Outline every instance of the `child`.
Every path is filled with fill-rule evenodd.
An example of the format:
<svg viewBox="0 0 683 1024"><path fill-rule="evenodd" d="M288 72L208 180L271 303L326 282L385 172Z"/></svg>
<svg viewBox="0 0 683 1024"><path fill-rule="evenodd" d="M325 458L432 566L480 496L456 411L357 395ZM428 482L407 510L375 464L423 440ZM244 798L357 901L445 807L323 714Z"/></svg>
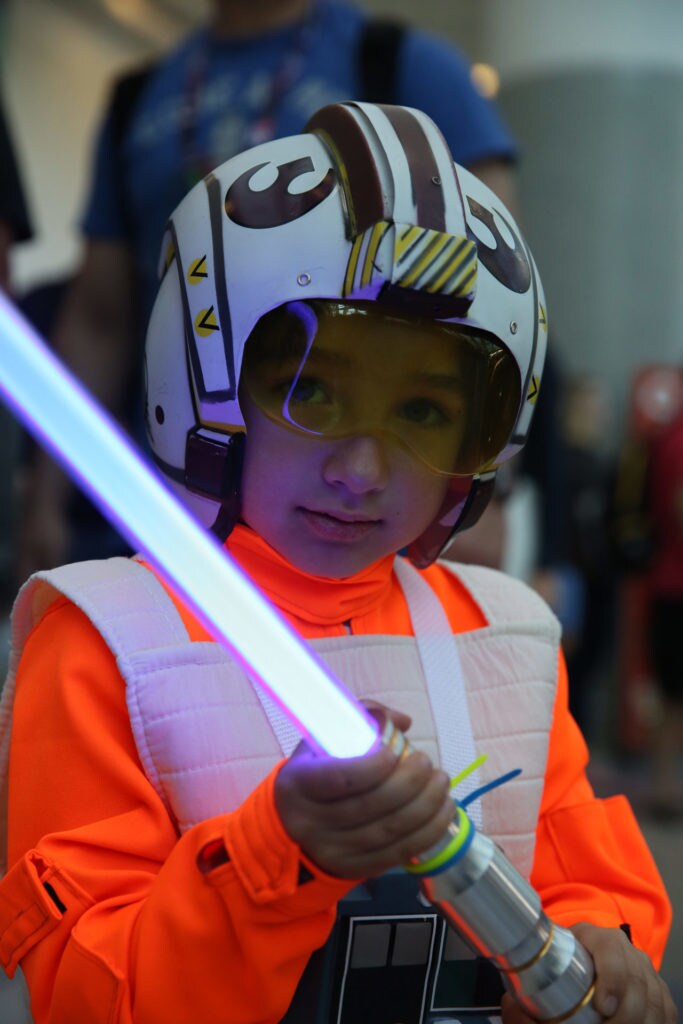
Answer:
<svg viewBox="0 0 683 1024"><path fill-rule="evenodd" d="M482 752L489 755L475 788L518 766L522 776L467 808L539 890L551 918L575 929L596 960L596 1007L617 1024L673 1022L674 1008L646 953L660 961L671 914L658 874L624 800L596 801L584 774L587 751L567 711L567 683L555 621L535 593L497 573L433 562L454 532L474 522L488 500L497 466L524 445L543 364L546 318L538 272L511 216L476 178L456 166L430 119L406 108L341 103L321 110L303 135L262 145L225 163L193 190L171 217L147 348L148 425L153 455L162 475L298 630L359 696L386 706L399 729L409 729L414 753L399 762L388 748L358 760L336 761L311 755L275 707L143 563L121 559L66 567L30 581L14 613L18 666L10 767L9 872L0 891L3 963L25 967L36 1023L337 1022L348 1024L485 1020L498 1013L502 989L497 972L444 925L400 866L439 841L454 813L448 780ZM528 1020L506 995L502 1018L511 1024Z"/></svg>

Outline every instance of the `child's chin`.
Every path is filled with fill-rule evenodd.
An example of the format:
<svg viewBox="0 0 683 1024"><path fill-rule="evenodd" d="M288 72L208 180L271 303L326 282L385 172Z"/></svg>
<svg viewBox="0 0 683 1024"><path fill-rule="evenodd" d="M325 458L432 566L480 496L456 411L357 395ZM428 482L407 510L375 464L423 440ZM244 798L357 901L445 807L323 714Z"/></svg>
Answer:
<svg viewBox="0 0 683 1024"><path fill-rule="evenodd" d="M351 550L346 545L338 549L319 552L300 552L289 555L288 560L297 568L311 575L327 579L345 579L361 572L384 556L385 552L372 553L362 552L358 550Z"/></svg>

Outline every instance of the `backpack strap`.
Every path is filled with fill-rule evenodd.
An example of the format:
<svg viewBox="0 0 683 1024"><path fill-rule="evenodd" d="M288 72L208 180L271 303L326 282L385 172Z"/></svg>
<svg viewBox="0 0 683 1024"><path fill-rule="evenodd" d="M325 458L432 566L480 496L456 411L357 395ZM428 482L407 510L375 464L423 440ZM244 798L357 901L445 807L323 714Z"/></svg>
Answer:
<svg viewBox="0 0 683 1024"><path fill-rule="evenodd" d="M148 64L118 77L114 83L109 104L109 116L112 127L113 157L116 168L116 180L118 184L127 232L130 236L132 224L132 214L126 194L124 183L126 179L124 161L124 147L126 135L140 98L155 68L155 64Z"/></svg>
<svg viewBox="0 0 683 1024"><path fill-rule="evenodd" d="M406 25L392 19L369 19L365 26L358 46L358 69L361 88L361 96L364 101L376 103L396 103L397 99L399 60L403 43L407 30Z"/></svg>
<svg viewBox="0 0 683 1024"><path fill-rule="evenodd" d="M138 100L154 69L155 64L146 64L144 66L119 76L114 83L109 106L110 116L113 128L113 136L117 151L123 143L127 129L131 121Z"/></svg>

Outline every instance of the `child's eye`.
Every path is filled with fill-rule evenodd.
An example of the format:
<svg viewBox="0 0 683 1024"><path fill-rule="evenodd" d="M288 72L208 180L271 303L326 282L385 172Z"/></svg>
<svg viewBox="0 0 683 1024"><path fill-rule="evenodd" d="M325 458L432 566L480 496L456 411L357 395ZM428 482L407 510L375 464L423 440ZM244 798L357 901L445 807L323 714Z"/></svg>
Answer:
<svg viewBox="0 0 683 1024"><path fill-rule="evenodd" d="M432 399L422 398L416 398L404 403L401 408L402 417L414 424L425 427L440 427L450 425L452 421L452 416L448 411Z"/></svg>
<svg viewBox="0 0 683 1024"><path fill-rule="evenodd" d="M320 380L310 377L302 377L292 385L290 381L287 391L290 403L321 404L329 401L328 391Z"/></svg>

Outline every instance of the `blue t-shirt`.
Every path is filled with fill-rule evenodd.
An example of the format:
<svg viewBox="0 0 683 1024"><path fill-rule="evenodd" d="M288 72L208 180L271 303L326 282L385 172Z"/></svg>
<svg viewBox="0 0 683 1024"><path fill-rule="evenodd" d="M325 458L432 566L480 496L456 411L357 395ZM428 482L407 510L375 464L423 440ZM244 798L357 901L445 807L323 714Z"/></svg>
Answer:
<svg viewBox="0 0 683 1024"><path fill-rule="evenodd" d="M368 16L346 0L319 0L306 22L241 41L217 40L204 30L191 36L156 66L136 103L127 128L120 159L116 160L111 117L105 119L98 141L92 187L83 222L87 237L130 241L141 292L141 312L145 323L156 291L159 248L167 219L193 183L208 171L236 153L267 138L299 134L312 114L325 104L361 97L357 47ZM515 157L515 145L493 106L477 92L471 81L468 62L448 43L413 28L404 37L393 102L422 109L441 127L457 162L467 165L489 158L509 159Z"/></svg>

